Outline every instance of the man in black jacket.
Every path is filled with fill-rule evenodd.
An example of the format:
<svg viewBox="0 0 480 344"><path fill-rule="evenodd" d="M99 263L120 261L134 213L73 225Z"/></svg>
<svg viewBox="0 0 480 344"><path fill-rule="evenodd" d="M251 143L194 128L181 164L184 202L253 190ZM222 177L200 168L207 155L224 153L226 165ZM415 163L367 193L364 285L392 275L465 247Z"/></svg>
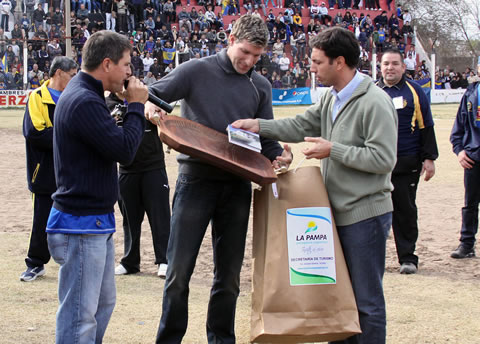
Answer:
<svg viewBox="0 0 480 344"><path fill-rule="evenodd" d="M141 226L146 212L151 229L155 258L155 263L158 267L158 276L164 278L167 270L167 262L166 253L170 228L169 184L165 166L163 147L158 135L156 126L147 120L143 138L133 161L129 165L119 164L119 207L123 217L124 241L124 255L115 270L115 275L133 274L139 272L141 259L140 248ZM122 100L115 94L110 94L106 99L107 105L117 120L117 123L120 127L127 108Z"/></svg>

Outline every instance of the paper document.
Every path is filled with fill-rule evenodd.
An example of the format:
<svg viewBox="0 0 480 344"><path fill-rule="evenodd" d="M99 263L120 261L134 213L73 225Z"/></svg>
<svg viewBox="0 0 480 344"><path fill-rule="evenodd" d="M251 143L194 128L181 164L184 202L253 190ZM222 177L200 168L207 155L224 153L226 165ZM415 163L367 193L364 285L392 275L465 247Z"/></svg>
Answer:
<svg viewBox="0 0 480 344"><path fill-rule="evenodd" d="M255 133L232 127L231 125L228 125L227 129L229 142L257 152L261 152L261 148L262 149L259 135Z"/></svg>

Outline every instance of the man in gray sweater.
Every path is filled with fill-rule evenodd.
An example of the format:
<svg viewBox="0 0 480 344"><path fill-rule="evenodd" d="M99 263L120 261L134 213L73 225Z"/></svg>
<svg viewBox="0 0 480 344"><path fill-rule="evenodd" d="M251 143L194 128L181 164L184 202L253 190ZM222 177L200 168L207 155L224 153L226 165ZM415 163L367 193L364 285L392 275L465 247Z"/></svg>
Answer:
<svg viewBox="0 0 480 344"><path fill-rule="evenodd" d="M391 224L393 207L391 197L392 186L390 179L396 160L397 134L397 117L390 97L373 83L371 79L356 71L359 55L359 47L354 35L347 30L336 27L324 31L310 40L312 51L312 70L322 84L332 86L330 91L325 92L317 104L309 108L305 114L280 120L246 119L234 122L232 126L256 132L262 136L287 142L311 142L312 146L303 150L307 159L322 159L322 170L338 232L348 267L358 307L362 333L348 339L342 343L367 343L371 344L386 343L386 314L382 283L385 266L385 253L386 241Z"/></svg>
<svg viewBox="0 0 480 344"><path fill-rule="evenodd" d="M213 285L208 307L207 322L208 343L236 343L234 330L236 303L239 292L240 272L243 260L251 200L251 186L250 182L196 158L181 153L178 158L179 171L172 209L171 231L167 253L168 266L163 296L162 313L156 341L163 344L181 343L187 327L189 282L207 226L211 221L213 255L215 264ZM169 103L181 99L181 116L225 133L228 124L240 118L273 118L271 87L267 79L252 70L268 43L268 29L263 19L246 14L237 20L229 37L229 46L217 54L207 57L188 61L176 67L173 71L150 87L151 92ZM284 163L292 162L289 148L284 151L276 141L262 138L262 154L272 161L283 154ZM145 108L147 113L154 109Z"/></svg>

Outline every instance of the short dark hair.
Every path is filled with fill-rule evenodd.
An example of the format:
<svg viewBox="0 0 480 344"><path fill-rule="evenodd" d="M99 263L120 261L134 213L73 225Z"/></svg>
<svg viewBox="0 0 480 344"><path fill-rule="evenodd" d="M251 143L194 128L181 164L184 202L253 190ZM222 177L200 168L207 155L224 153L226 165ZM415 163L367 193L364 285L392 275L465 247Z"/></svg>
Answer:
<svg viewBox="0 0 480 344"><path fill-rule="evenodd" d="M246 40L247 42L257 46L266 47L268 43L269 37L269 33L268 28L266 24L263 19L257 16L253 15L243 15L236 21L233 27L231 34L239 41Z"/></svg>
<svg viewBox="0 0 480 344"><path fill-rule="evenodd" d="M347 65L351 68L355 68L358 65L360 52L359 43L354 34L350 31L340 27L333 27L325 30L310 39L310 47L322 50L332 63L334 58L341 56L343 56Z"/></svg>
<svg viewBox="0 0 480 344"><path fill-rule="evenodd" d="M78 67L77 63L72 59L68 57L62 56L59 56L55 57L51 65L48 76L53 77L58 69L63 70L61 71L67 72L73 69L77 69Z"/></svg>
<svg viewBox="0 0 480 344"><path fill-rule="evenodd" d="M400 51L399 49L395 48L388 48L383 52L382 59L384 55L388 53L391 54L396 54L400 56L402 64L403 62L404 64L404 59L403 55Z"/></svg>
<svg viewBox="0 0 480 344"><path fill-rule="evenodd" d="M127 37L111 31L102 30L90 36L86 42L82 50L82 67L87 71L93 71L98 67L99 67L105 58L110 58L117 65L126 50L131 53L132 49L131 44Z"/></svg>

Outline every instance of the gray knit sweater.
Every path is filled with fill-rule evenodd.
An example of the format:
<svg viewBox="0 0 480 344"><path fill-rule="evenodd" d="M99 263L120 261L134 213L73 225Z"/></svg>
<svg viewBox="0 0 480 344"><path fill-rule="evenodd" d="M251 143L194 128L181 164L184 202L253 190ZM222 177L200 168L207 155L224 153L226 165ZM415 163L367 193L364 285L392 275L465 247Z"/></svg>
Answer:
<svg viewBox="0 0 480 344"><path fill-rule="evenodd" d="M373 84L369 77L365 77L346 104L340 109L334 123L331 115L334 98L331 92L327 91L321 98L318 104L311 107L303 114L295 117L272 121L260 120L260 135L266 137L287 142L303 142L305 137L322 137L334 143L329 158L322 159L322 171L336 223L341 226L349 225L393 210L391 198L392 185L390 181L391 173L396 161L397 135L397 116L391 99L385 92Z"/></svg>
<svg viewBox="0 0 480 344"><path fill-rule="evenodd" d="M226 134L227 125L238 119L247 118L254 118L273 119L271 87L267 79L253 71L246 74L238 74L233 67L227 54L227 48L217 54L204 58L191 60L180 65L166 76L152 85L149 89L159 97L167 102L171 102L182 99L181 108L181 116ZM188 173L192 173L192 168L199 172L195 174L207 174L211 178L229 178L233 176L204 162L180 153L178 158L181 173L188 169ZM272 161L284 151L277 142L262 138L262 154Z"/></svg>

